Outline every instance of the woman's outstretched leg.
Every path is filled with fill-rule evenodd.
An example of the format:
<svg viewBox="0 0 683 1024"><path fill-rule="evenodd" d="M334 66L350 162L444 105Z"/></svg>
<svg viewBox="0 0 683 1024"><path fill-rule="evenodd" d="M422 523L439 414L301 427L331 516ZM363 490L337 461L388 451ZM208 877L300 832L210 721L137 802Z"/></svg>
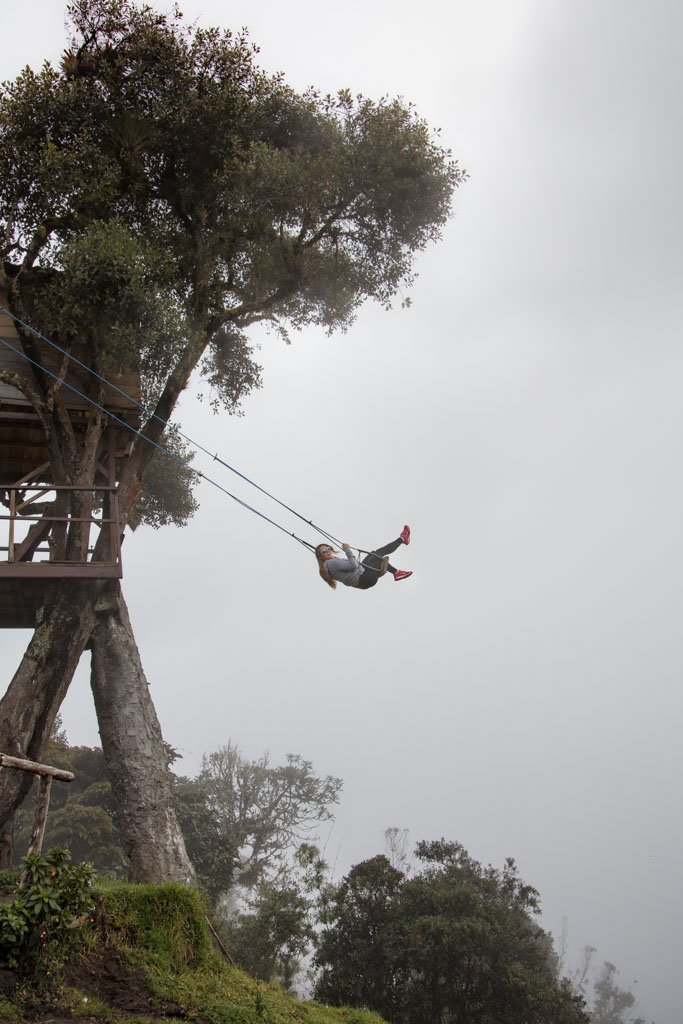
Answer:
<svg viewBox="0 0 683 1024"><path fill-rule="evenodd" d="M383 557L391 554L397 550L402 544L408 544L410 540L410 528L406 525L397 539L383 546L376 549L364 558L361 563L364 567L364 574L370 572L378 579L382 570ZM396 574L401 572L388 562L386 569L396 579ZM399 578L405 578L413 573L407 572L402 572Z"/></svg>

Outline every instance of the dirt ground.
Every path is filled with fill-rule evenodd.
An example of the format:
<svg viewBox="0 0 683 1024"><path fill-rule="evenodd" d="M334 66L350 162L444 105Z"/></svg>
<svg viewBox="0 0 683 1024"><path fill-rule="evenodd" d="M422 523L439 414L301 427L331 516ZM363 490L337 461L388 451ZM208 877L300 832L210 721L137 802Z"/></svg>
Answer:
<svg viewBox="0 0 683 1024"><path fill-rule="evenodd" d="M161 1005L150 993L145 984L143 972L120 961L116 950L104 948L87 957L78 957L65 968L65 981L71 987L77 988L87 996L95 996L113 1009L132 1015L151 1015L184 1017L184 1009L177 1004Z"/></svg>
<svg viewBox="0 0 683 1024"><path fill-rule="evenodd" d="M63 981L71 988L77 988L86 1000L90 997L96 997L123 1019L129 1016L168 1019L186 1019L185 1011L179 1004L161 1002L151 995L145 984L144 977L141 971L122 962L114 949L103 948L87 956L78 957L65 968ZM71 1019L53 1003L34 1003L24 1002L24 1016L33 1022L48 1021L53 1024ZM19 979L13 971L0 969L0 995L11 999L16 993L19 986ZM81 1024L88 1024L82 1010L78 1017Z"/></svg>

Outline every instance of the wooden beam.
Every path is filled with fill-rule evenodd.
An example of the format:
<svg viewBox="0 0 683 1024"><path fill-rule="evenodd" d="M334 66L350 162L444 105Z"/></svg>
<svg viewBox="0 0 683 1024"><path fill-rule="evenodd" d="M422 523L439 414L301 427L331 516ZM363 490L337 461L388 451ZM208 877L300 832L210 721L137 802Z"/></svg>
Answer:
<svg viewBox="0 0 683 1024"><path fill-rule="evenodd" d="M49 521L33 523L24 540L15 546L15 561L19 562L26 559L30 560L50 531L51 525Z"/></svg>
<svg viewBox="0 0 683 1024"><path fill-rule="evenodd" d="M0 767L6 767L26 771L44 777L48 777L55 778L61 781L72 782L75 777L73 773L46 765L28 760L14 757L0 752Z"/></svg>
<svg viewBox="0 0 683 1024"><path fill-rule="evenodd" d="M11 490L39 490L43 493L48 493L51 491L60 492L82 492L84 493L93 491L104 492L115 492L117 488L116 484L111 485L99 484L94 483L90 485L68 485L44 483L38 484L25 483L21 482L14 484L9 484L0 482L0 489Z"/></svg>

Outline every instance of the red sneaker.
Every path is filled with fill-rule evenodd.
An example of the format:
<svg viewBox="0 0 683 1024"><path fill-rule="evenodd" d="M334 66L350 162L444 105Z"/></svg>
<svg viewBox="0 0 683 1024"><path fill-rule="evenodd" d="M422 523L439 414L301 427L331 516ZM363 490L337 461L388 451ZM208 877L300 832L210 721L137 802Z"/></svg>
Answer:
<svg viewBox="0 0 683 1024"><path fill-rule="evenodd" d="M394 580L397 582L409 578L413 573L412 571L402 570L397 570L394 575Z"/></svg>
<svg viewBox="0 0 683 1024"><path fill-rule="evenodd" d="M407 546L410 542L410 527L406 524L403 529L399 536L403 543Z"/></svg>

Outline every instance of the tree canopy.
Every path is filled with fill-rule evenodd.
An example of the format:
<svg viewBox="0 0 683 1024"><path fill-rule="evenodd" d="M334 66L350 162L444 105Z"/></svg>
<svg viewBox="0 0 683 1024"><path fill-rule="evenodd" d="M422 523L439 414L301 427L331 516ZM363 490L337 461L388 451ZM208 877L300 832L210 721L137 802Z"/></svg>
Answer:
<svg viewBox="0 0 683 1024"><path fill-rule="evenodd" d="M366 1006L381 1013L392 1024L440 1024L444 1019L466 1024L482 1021L499 1024L586 1024L582 998L571 995L568 984L558 980L551 940L533 920L538 910L538 894L520 879L513 861L507 860L503 869L484 868L467 854L460 844L442 841L417 844L416 855L423 867L409 879L381 856L355 866L342 882L331 903L328 928L321 935L315 959L320 970L315 997L336 1005Z"/></svg>
<svg viewBox="0 0 683 1024"><path fill-rule="evenodd" d="M255 64L256 50L245 34L186 26L179 11L164 15L126 0L75 0L66 7L74 35L59 68L26 69L0 93L0 266L14 309L66 347L86 339L92 368L103 374L122 361L140 368L145 399L167 417L188 377L198 363L217 403L231 410L260 379L243 329L261 319L283 331L315 323L329 330L348 328L360 304L369 297L387 305L398 289L411 282L413 255L438 236L449 212L452 191L465 175L410 106L398 99L371 100L343 91L335 96L294 92L280 75L266 75ZM54 442L54 458L68 476L77 456L64 423L55 426L39 373L37 390L29 388Z"/></svg>
<svg viewBox="0 0 683 1024"><path fill-rule="evenodd" d="M201 770L195 780L182 779L177 783L176 799L181 801L180 812L181 825L190 843L193 858L210 891L215 892L216 877L211 878L211 867L218 859L225 860L225 867L219 874L229 873L228 881L249 888L285 875L292 866L298 849L314 840L320 824L332 818L332 807L338 800L343 780L330 776L320 778L315 773L311 762L298 755L288 755L283 765L273 765L267 752L254 760L245 759L236 744L230 743L216 751L204 756ZM203 838L201 843L189 839L195 829Z"/></svg>

